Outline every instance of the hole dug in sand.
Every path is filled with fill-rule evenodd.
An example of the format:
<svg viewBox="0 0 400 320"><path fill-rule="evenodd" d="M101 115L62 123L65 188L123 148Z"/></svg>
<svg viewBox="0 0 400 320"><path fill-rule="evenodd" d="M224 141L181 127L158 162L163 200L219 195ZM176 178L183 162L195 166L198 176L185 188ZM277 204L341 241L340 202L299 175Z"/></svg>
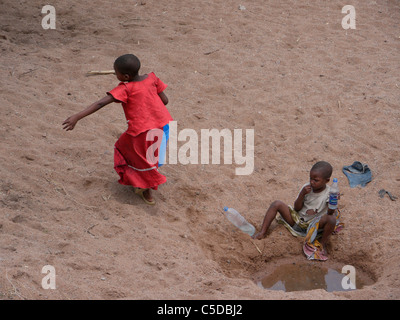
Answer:
<svg viewBox="0 0 400 320"><path fill-rule="evenodd" d="M279 231L284 229L279 228L271 233L261 241L251 239L248 235L232 229L227 233L223 232L215 234L203 242L203 248L213 260L217 262L225 276L232 278L242 278L251 279L258 288L273 290L282 290L286 292L323 289L329 292L340 291L352 291L349 280L345 278L343 286L341 281L347 274L350 279L349 270L341 270L346 266L354 267L355 275L355 286L358 290L375 283L376 279L373 269L373 263L370 256L363 254L352 257L348 254L344 254L340 248L333 250L337 243L328 244L328 251L332 252L327 261L308 261L302 251L302 239L297 239L290 235Z"/></svg>

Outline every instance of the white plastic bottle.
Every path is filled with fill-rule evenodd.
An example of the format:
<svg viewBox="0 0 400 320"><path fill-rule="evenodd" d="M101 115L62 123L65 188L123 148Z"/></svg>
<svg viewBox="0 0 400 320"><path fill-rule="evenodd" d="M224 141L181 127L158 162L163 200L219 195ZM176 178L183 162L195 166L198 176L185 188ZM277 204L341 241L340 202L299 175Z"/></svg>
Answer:
<svg viewBox="0 0 400 320"><path fill-rule="evenodd" d="M337 177L336 179L335 177L333 180L333 182L330 188L329 195L329 199L328 208L334 210L336 210L338 205L339 190Z"/></svg>
<svg viewBox="0 0 400 320"><path fill-rule="evenodd" d="M254 226L248 222L246 220L243 216L241 216L239 212L232 208L224 207L223 210L224 210L224 214L230 222L244 232L252 236L255 232L256 231Z"/></svg>

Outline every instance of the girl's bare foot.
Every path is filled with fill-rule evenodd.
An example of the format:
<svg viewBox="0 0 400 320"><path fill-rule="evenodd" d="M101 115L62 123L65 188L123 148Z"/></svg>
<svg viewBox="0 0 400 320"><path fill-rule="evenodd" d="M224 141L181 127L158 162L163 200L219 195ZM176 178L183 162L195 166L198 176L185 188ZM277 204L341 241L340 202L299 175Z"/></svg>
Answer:
<svg viewBox="0 0 400 320"><path fill-rule="evenodd" d="M154 202L154 200L152 196L151 189L146 189L143 193L144 198L148 201L150 202Z"/></svg>
<svg viewBox="0 0 400 320"><path fill-rule="evenodd" d="M135 188L135 193L139 195L144 201L146 203L150 205L154 205L155 204L155 200L153 198L151 193L151 189Z"/></svg>

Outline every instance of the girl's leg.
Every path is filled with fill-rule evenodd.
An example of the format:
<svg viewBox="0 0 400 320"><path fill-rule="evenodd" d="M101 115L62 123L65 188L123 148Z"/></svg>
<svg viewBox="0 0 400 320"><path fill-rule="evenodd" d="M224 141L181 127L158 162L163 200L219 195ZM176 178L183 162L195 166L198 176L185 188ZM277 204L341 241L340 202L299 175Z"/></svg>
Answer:
<svg viewBox="0 0 400 320"><path fill-rule="evenodd" d="M283 202L279 200L276 200L271 204L266 213L263 222L261 229L262 230L254 235L253 234L253 239L262 239L265 235L273 220L276 216L277 213L279 212L284 220L292 227L295 223L292 218L291 215L289 207Z"/></svg>

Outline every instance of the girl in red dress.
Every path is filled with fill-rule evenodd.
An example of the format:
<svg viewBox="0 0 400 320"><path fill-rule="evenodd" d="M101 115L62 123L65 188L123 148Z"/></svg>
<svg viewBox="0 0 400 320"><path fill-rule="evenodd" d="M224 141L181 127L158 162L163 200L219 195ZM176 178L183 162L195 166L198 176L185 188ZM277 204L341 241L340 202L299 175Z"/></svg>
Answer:
<svg viewBox="0 0 400 320"><path fill-rule="evenodd" d="M135 192L148 204L156 204L150 189L157 190L159 184L166 183L166 177L158 172L158 157L148 157L149 151L153 144L161 144L160 135L156 133L158 140L149 137L150 131L162 132L164 126L173 120L166 107L168 99L163 91L167 86L153 73L139 75L140 63L139 59L130 53L115 59L114 68L116 76L120 82L118 86L108 92L106 96L80 112L69 117L62 123L67 131L73 130L77 122L83 118L97 111L103 107L113 102L122 103L128 126L127 131L123 133L115 144L114 153L114 167L120 177L119 183L135 187Z"/></svg>

